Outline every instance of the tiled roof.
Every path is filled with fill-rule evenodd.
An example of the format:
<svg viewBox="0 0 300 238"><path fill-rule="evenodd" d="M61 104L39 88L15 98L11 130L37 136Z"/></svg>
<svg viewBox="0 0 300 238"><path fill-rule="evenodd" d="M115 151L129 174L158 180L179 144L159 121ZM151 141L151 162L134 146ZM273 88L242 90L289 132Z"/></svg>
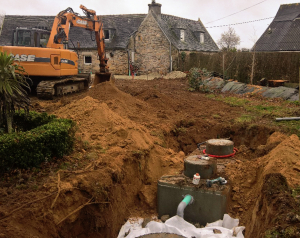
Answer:
<svg viewBox="0 0 300 238"><path fill-rule="evenodd" d="M196 21L182 18L174 16L162 14L161 16L161 20L157 19L162 29L175 47L181 50L198 51L219 51L218 47L211 37L210 35L204 26L201 21ZM185 36L184 41L180 41L180 37L179 32L182 28L185 32ZM202 45L200 42L200 32L204 33L204 42Z"/></svg>
<svg viewBox="0 0 300 238"><path fill-rule="evenodd" d="M137 31L142 22L145 18L147 14L129 14L127 15L106 15L102 16L103 24L104 28L114 29L115 33L113 38L110 42L106 42L105 44L107 48L118 48L125 49L127 46L130 36L136 31Z"/></svg>
<svg viewBox="0 0 300 238"><path fill-rule="evenodd" d="M31 28L29 27L47 26L50 30L53 24L54 16L31 16L11 15L6 15L4 19L3 26L0 37L0 45L12 45L13 30L14 30L18 27L26 27Z"/></svg>
<svg viewBox="0 0 300 238"><path fill-rule="evenodd" d="M161 16L161 20L157 20L161 28L174 46L181 50L210 51L217 51L218 47L213 40L203 25L200 21L195 21L173 16L162 14ZM137 31L141 23L145 18L147 14L127 14L125 15L107 15L101 16L103 23L105 29L111 29L114 35L112 40L105 43L107 49L126 49L128 43L129 37ZM17 27L36 27L41 25L46 26L51 29L54 20L54 16L31 16L7 15L6 14L0 38L0 45L11 45L13 30ZM82 28L73 27L70 29L69 40L69 48L74 48L73 43L77 48L77 42L80 42L80 48L96 48L96 43L94 34L89 31ZM185 30L185 41L181 43L178 32L180 28ZM204 44L200 44L199 38L200 32L204 32L204 37L205 39Z"/></svg>
<svg viewBox="0 0 300 238"><path fill-rule="evenodd" d="M281 5L272 23L268 27L261 37L259 39L256 44L255 49L257 51L300 51L300 3L293 4L287 4Z"/></svg>

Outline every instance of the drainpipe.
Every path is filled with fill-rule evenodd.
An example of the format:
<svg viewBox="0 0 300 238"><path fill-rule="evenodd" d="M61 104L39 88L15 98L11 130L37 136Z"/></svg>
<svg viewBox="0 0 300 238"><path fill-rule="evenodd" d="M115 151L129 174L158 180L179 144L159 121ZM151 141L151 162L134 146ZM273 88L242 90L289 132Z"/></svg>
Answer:
<svg viewBox="0 0 300 238"><path fill-rule="evenodd" d="M130 42L127 42L127 47L128 61L128 75L131 76L130 67L130 49L129 51L128 46ZM129 38L133 36L134 43L133 50L134 52L135 50L135 37L134 36L137 31L134 31L129 37Z"/></svg>
<svg viewBox="0 0 300 238"><path fill-rule="evenodd" d="M130 70L130 57L129 53L130 55L129 50L127 50L128 58L128 75L130 76L131 75Z"/></svg>
<svg viewBox="0 0 300 238"><path fill-rule="evenodd" d="M186 195L183 200L179 203L177 210L177 215L183 218L184 218L184 211L187 205L192 204L194 200L192 196L190 195Z"/></svg>

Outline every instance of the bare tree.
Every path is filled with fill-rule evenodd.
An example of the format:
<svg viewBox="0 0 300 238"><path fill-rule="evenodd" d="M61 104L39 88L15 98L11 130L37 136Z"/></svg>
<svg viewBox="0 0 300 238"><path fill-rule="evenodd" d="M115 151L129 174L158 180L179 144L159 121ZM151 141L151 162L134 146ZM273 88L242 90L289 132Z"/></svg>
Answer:
<svg viewBox="0 0 300 238"><path fill-rule="evenodd" d="M240 43L240 37L238 36L233 28L229 26L228 31L222 33L220 38L217 43L221 49L224 49L228 51L236 48Z"/></svg>
<svg viewBox="0 0 300 238"><path fill-rule="evenodd" d="M255 49L256 51L256 47L257 37L256 30L253 26L253 36L252 34L251 40L254 44L253 48L252 49L252 60L251 71L250 80L250 84L253 84L253 80L255 71L255 65L256 53Z"/></svg>
<svg viewBox="0 0 300 238"><path fill-rule="evenodd" d="M1 36L2 27L5 16L5 12L2 10L0 10L0 34Z"/></svg>

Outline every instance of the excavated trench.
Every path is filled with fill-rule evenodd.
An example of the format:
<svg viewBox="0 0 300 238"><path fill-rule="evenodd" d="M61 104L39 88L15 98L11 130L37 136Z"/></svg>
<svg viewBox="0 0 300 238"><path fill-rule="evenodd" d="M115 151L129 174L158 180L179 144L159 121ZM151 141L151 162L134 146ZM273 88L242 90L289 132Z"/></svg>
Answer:
<svg viewBox="0 0 300 238"><path fill-rule="evenodd" d="M115 238L123 224L131 217L151 218L157 214L157 182L165 174L179 174L183 172L184 158L197 149L197 144L215 138L230 138L238 150L234 158L218 160L218 164L222 169L219 174L227 179L231 189L227 210L231 217L240 219L240 225L246 226L246 237L262 237L266 234L280 234L286 231L293 235L285 237L299 237L299 206L290 189L300 187L300 164L298 160L300 153L300 139L295 135L288 137L263 124L243 125L235 123L235 119L245 112L242 108L234 107L208 98L203 94L187 92L186 80L172 80L130 81L116 81L117 88L109 83L98 85L86 93L67 97L53 102L35 101L36 111L46 111L60 117L73 119L78 125L76 144L73 154L65 158L73 166L71 169L53 170L38 192L18 192L3 196L0 202L0 237L76 237L80 238L91 237ZM19 207L23 209L15 211ZM34 202L22 207L32 201Z"/></svg>
<svg viewBox="0 0 300 238"><path fill-rule="evenodd" d="M148 164L154 161L151 153L140 155L136 155L126 161L121 178L115 173L111 174L112 184L104 187L100 194L101 198L110 203L106 205L91 205L84 208L73 222L69 221L65 223L59 230L60 237L116 237L121 227L129 217L140 213L136 211L144 208L146 217L149 217L151 213L156 214L156 199L150 198L141 193L145 186L151 186L146 170L152 166ZM270 128L264 127L233 128L229 126L214 131L222 138L230 138L234 141L236 148L241 146L250 153L244 156L246 160L251 161L251 160L268 152L267 150L262 151L257 149L258 147L266 144L269 137L274 131ZM270 199L281 200L280 196L284 193L287 199L292 205L291 198L286 195L286 191L289 191L286 181L281 175L269 175L265 180L263 190L276 189L274 197L270 198L267 192L262 193L257 201L259 204L260 211L264 210L268 213L270 209L274 209L274 204L267 204ZM193 125L182 135L175 134L171 132L167 135L167 139L171 146L170 148L175 151L179 151L183 150L186 154L190 153L191 148L196 148L196 143L192 143L194 134L193 131L197 129L197 125ZM246 226L246 237L258 237L257 228L261 233L271 224L272 217L265 218L265 213L261 213L261 217L257 217L248 224L242 224ZM233 217L242 215L238 212L234 212L235 203L231 201L228 205L228 209ZM245 216L253 216L256 211L249 210L243 212ZM277 184L278 179L279 189L268 184L273 182ZM156 195L156 186L152 186L153 195ZM249 227L255 227L249 234ZM237 186L231 182L231 187ZM145 168L141 170L141 166ZM270 213L276 212L274 210Z"/></svg>

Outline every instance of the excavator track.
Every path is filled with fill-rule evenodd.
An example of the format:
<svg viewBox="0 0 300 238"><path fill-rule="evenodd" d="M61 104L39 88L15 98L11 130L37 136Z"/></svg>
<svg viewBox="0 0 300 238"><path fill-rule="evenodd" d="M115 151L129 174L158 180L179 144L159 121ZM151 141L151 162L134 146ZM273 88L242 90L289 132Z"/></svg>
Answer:
<svg viewBox="0 0 300 238"><path fill-rule="evenodd" d="M66 78L62 79L54 80L41 81L37 86L37 97L40 99L46 99L51 100L56 96L62 96L67 94L72 93L83 91L83 90L88 89L90 82L89 78L76 77L72 77L70 78Z"/></svg>

